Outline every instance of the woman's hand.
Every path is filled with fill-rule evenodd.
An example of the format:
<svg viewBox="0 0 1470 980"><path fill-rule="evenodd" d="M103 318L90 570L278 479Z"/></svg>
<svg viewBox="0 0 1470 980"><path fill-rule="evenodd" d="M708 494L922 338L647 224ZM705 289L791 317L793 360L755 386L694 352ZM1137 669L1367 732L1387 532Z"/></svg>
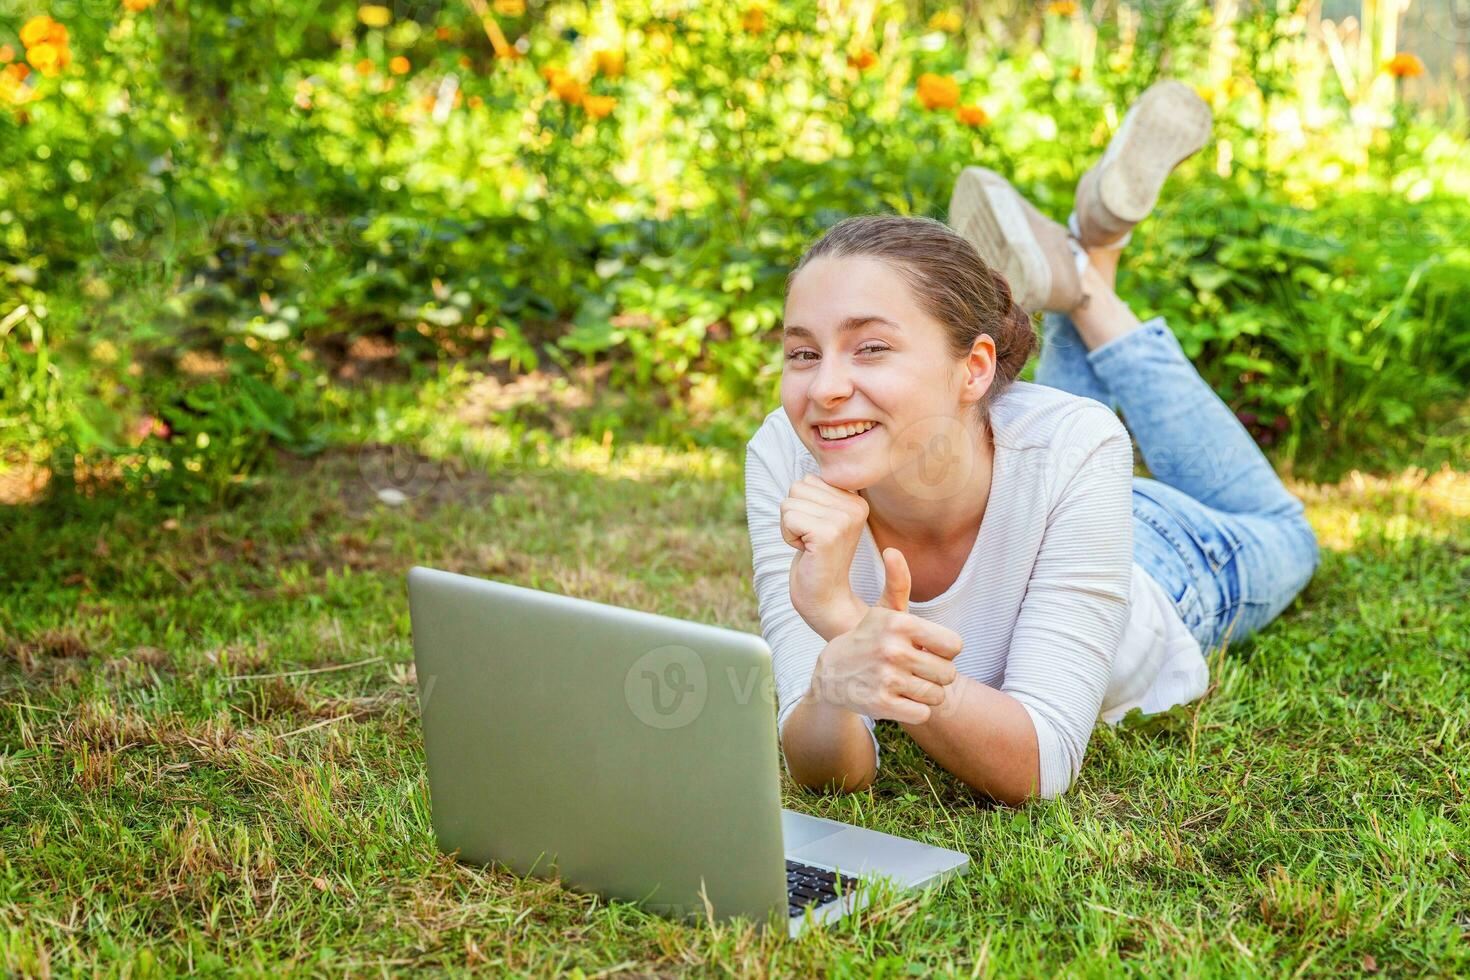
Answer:
<svg viewBox="0 0 1470 980"><path fill-rule="evenodd" d="M799 551L792 563L790 573L790 594L793 607L818 634L828 641L852 628L866 606L851 593L850 570L869 511L867 501L857 493L833 487L812 473L793 484L781 507L781 529L784 540Z"/></svg>
<svg viewBox="0 0 1470 980"><path fill-rule="evenodd" d="M911 582L906 560L897 548L887 548L883 553L886 574L884 594L855 627L831 640L818 657L808 697L822 703L879 719L890 719L909 724L921 724L929 720L932 710L945 702L947 688L958 674L952 660L961 650L962 638L954 631L906 612Z"/></svg>

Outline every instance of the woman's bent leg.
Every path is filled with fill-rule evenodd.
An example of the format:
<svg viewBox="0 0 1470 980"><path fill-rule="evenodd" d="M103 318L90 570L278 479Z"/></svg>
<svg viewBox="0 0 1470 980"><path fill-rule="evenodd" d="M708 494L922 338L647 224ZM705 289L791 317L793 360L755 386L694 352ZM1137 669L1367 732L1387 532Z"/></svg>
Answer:
<svg viewBox="0 0 1470 980"><path fill-rule="evenodd" d="M1301 515L1303 505L1287 491L1268 460L1236 417L1200 376L1161 317L1153 319L1089 352L1089 363L1118 405L1153 477L1211 508L1237 514Z"/></svg>
<svg viewBox="0 0 1470 980"><path fill-rule="evenodd" d="M1154 478L1134 480L1134 508L1139 553L1152 541L1156 554L1135 556L1168 591L1188 626L1204 647L1248 636L1272 621L1308 583L1319 562L1318 544L1299 501L1288 492L1269 462L1233 414L1201 378L1162 319L1155 319L1093 350L1088 359L1117 402Z"/></svg>
<svg viewBox="0 0 1470 980"><path fill-rule="evenodd" d="M1070 318L1064 314L1048 312L1044 315L1042 344L1035 375L1037 383L1096 400L1110 407L1115 407L1112 397L1105 386L1097 376L1088 360L1088 352Z"/></svg>
<svg viewBox="0 0 1470 980"><path fill-rule="evenodd" d="M1078 335L1089 348L1088 363L1121 411L1155 479L1134 482L1135 557L1164 588L1203 647L1255 632L1286 607L1312 577L1319 560L1318 544L1300 503L1286 489L1261 450L1228 408L1196 371L1161 317L1142 324L1112 289L1118 254L1097 251L1083 279L1086 300L1070 317Z"/></svg>
<svg viewBox="0 0 1470 980"><path fill-rule="evenodd" d="M1301 516L1234 514L1207 507L1176 488L1152 479L1137 478L1134 482L1133 501L1135 560L1165 589L1187 627L1204 649L1248 636L1266 625L1297 596L1309 581L1318 563L1317 543L1309 525Z"/></svg>

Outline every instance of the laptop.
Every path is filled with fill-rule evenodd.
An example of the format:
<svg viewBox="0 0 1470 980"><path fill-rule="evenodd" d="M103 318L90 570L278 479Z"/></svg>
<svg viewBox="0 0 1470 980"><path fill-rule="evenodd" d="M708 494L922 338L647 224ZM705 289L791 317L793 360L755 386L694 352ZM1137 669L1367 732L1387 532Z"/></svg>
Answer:
<svg viewBox="0 0 1470 980"><path fill-rule="evenodd" d="M499 865L676 917L750 920L796 935L810 923L834 920L866 905L879 881L896 890L936 885L969 867L964 853L781 808L771 652L761 636L499 582L415 566L408 574L411 626L429 781L431 820L439 850L471 863Z"/></svg>

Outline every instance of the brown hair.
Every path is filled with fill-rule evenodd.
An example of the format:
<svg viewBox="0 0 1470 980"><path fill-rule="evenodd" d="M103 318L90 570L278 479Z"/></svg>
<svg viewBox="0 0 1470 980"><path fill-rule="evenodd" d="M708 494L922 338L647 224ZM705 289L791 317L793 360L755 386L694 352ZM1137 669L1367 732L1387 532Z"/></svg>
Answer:
<svg viewBox="0 0 1470 980"><path fill-rule="evenodd" d="M1031 319L1015 302L1005 277L983 260L973 245L941 222L927 217L877 214L846 218L827 230L804 254L786 278L787 295L798 272L815 258L869 256L887 261L903 276L925 311L947 327L950 352L955 359L967 357L980 334L989 334L996 347L996 376L979 410L1013 382L1038 344Z"/></svg>

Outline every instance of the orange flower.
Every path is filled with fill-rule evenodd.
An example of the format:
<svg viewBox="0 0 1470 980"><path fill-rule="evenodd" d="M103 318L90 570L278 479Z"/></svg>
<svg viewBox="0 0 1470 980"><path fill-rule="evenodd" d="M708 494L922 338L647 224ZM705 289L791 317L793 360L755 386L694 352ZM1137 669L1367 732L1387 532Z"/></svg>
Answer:
<svg viewBox="0 0 1470 980"><path fill-rule="evenodd" d="M157 0L123 0L123 7L128 11L134 13L141 12L150 8L156 4Z"/></svg>
<svg viewBox="0 0 1470 980"><path fill-rule="evenodd" d="M53 28L60 28L63 33L66 29L47 15L39 15L30 19L22 26L19 36L23 45L27 48L53 40ZM64 32L61 38L62 43L66 43Z"/></svg>
<svg viewBox="0 0 1470 980"><path fill-rule="evenodd" d="M70 53L66 47L53 44L49 42L43 42L28 48L27 57L31 65L43 75L50 77L54 77L70 63Z"/></svg>
<svg viewBox="0 0 1470 980"><path fill-rule="evenodd" d="M8 102L14 105L22 105L32 100L36 90L22 83L29 73L28 67L22 63L8 64L0 74L0 101Z"/></svg>
<svg viewBox="0 0 1470 980"><path fill-rule="evenodd" d="M742 28L748 33L761 33L766 29L767 19L765 11L759 7L751 7L745 11L742 17Z"/></svg>
<svg viewBox="0 0 1470 980"><path fill-rule="evenodd" d="M577 81L568 74L563 73L551 81L551 91L558 100L571 104L580 103L586 95L585 88Z"/></svg>
<svg viewBox="0 0 1470 980"><path fill-rule="evenodd" d="M600 119L610 114L616 106L616 99L611 96L589 95L582 100L582 108L594 119Z"/></svg>
<svg viewBox="0 0 1470 980"><path fill-rule="evenodd" d="M508 17L518 17L524 15L526 7L524 0L496 0L493 5L495 13Z"/></svg>
<svg viewBox="0 0 1470 980"><path fill-rule="evenodd" d="M1079 10L1079 4L1074 0L1052 0L1047 9L1049 14L1062 17L1067 17L1074 16Z"/></svg>
<svg viewBox="0 0 1470 980"><path fill-rule="evenodd" d="M481 108L483 105L483 98L477 95L470 97L469 102L470 108L475 109Z"/></svg>
<svg viewBox="0 0 1470 980"><path fill-rule="evenodd" d="M7 44L0 45L0 64L7 64L13 61L15 56L15 51L13 47Z"/></svg>
<svg viewBox="0 0 1470 980"><path fill-rule="evenodd" d="M1410 78L1422 76L1426 71L1426 67L1419 57L1406 51L1396 55L1384 65L1384 70L1396 78Z"/></svg>
<svg viewBox="0 0 1470 980"><path fill-rule="evenodd" d="M562 101L575 104L581 102L586 93L582 84L566 69L556 66L544 66L539 73L545 78L554 97Z"/></svg>
<svg viewBox="0 0 1470 980"><path fill-rule="evenodd" d="M925 72L919 77L917 85L917 99L928 110L953 108L958 104L960 92L958 83L954 78Z"/></svg>
<svg viewBox="0 0 1470 980"><path fill-rule="evenodd" d="M435 38L440 41L450 41L453 35L451 29L447 27L440 26L435 29Z"/></svg>
<svg viewBox="0 0 1470 980"><path fill-rule="evenodd" d="M990 118L987 112L980 105L961 105L956 110L956 117L963 124L974 127L979 127L988 125Z"/></svg>
<svg viewBox="0 0 1470 980"><path fill-rule="evenodd" d="M406 57L399 55L393 57L389 63L389 67L392 72L399 75L407 74L411 69L411 63Z"/></svg>
<svg viewBox="0 0 1470 980"><path fill-rule="evenodd" d="M930 19L928 25L931 30L953 33L957 32L963 27L963 19L959 12L952 10L946 10L935 13Z"/></svg>
<svg viewBox="0 0 1470 980"><path fill-rule="evenodd" d="M363 58L356 63L355 67L356 73L362 76L367 76L373 74L375 67L373 61L367 58Z"/></svg>
<svg viewBox="0 0 1470 980"><path fill-rule="evenodd" d="M594 60L597 72L609 78L615 78L623 75L625 68L625 59L622 52L611 50L600 50L594 53Z"/></svg>
<svg viewBox="0 0 1470 980"><path fill-rule="evenodd" d="M848 65L862 71L866 70L876 64L878 60L877 52L867 49L863 49L848 55L847 61Z"/></svg>

